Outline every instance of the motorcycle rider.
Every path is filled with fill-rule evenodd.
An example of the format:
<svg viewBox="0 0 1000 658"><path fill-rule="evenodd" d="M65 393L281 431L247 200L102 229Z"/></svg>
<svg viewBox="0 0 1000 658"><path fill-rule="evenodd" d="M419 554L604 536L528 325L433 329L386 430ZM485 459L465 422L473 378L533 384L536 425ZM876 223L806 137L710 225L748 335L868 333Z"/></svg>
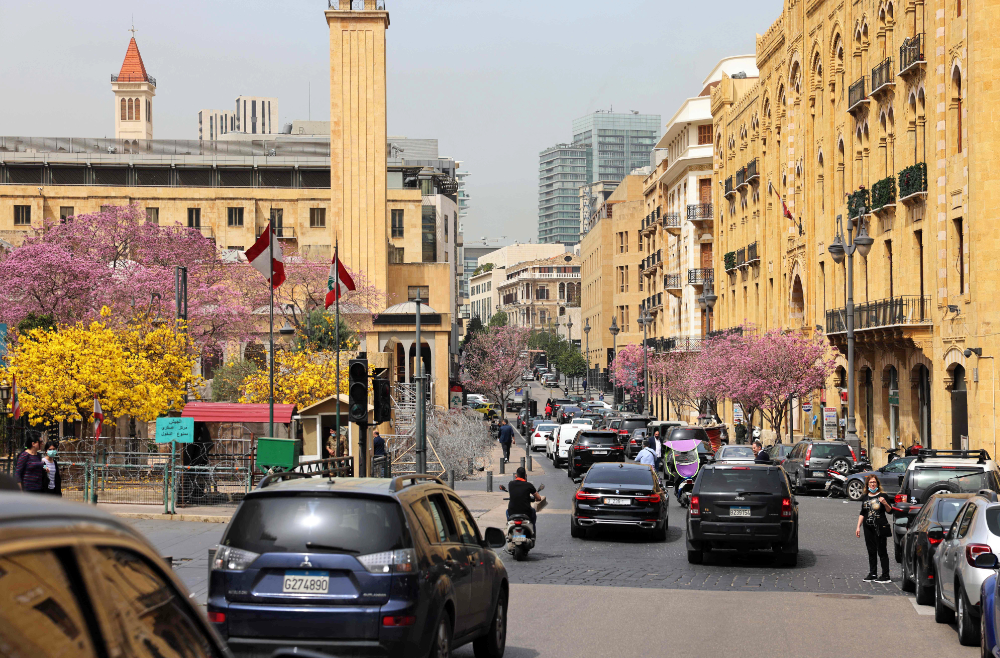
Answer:
<svg viewBox="0 0 1000 658"><path fill-rule="evenodd" d="M508 521L512 515L524 515L528 517L535 528L535 536L537 540L536 512L531 503L535 502L541 502L543 498L526 478L526 471L524 467L518 467L515 472L515 479L508 483L509 502L506 513Z"/></svg>

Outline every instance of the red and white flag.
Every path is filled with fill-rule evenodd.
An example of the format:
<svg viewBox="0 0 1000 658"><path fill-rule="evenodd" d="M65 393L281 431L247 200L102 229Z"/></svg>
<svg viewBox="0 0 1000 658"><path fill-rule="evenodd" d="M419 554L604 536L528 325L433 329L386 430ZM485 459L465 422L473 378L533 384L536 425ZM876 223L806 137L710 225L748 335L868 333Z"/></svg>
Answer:
<svg viewBox="0 0 1000 658"><path fill-rule="evenodd" d="M16 421L20 418L22 411L20 404L19 388L17 384L16 375L13 378L13 394L11 406L12 406L13 419Z"/></svg>
<svg viewBox="0 0 1000 658"><path fill-rule="evenodd" d="M328 291L325 297L325 307L328 308L336 301L341 298L349 291L354 291L356 287L353 279L337 255L330 264L331 266L328 281Z"/></svg>
<svg viewBox="0 0 1000 658"><path fill-rule="evenodd" d="M283 263L283 257L280 245L273 237L270 222L252 247L244 252L250 264L266 278L272 278L272 288L277 289L286 279ZM269 247L274 243L269 266L268 259Z"/></svg>
<svg viewBox="0 0 1000 658"><path fill-rule="evenodd" d="M94 399L94 407L93 416L94 434L95 438L99 440L100 438L103 424L104 416L98 397L95 394Z"/></svg>
<svg viewBox="0 0 1000 658"><path fill-rule="evenodd" d="M794 221L794 218L788 208L783 198L781 200L783 211L784 216L788 219Z"/></svg>

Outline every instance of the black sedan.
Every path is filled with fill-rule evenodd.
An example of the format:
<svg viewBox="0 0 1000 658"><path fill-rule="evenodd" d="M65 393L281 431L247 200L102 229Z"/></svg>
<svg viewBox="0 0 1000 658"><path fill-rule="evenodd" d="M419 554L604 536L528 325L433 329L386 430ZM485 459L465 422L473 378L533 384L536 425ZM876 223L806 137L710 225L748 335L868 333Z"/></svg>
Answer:
<svg viewBox="0 0 1000 658"><path fill-rule="evenodd" d="M560 405L558 412L559 422L564 424L570 422L572 418L580 417L583 413L580 407L573 406L568 404L566 405Z"/></svg>
<svg viewBox="0 0 1000 658"><path fill-rule="evenodd" d="M580 430L568 450L567 463L567 469L569 477L575 479L590 468L593 464L603 462L623 462L625 458L623 445L618 442L618 437L615 432L604 430Z"/></svg>
<svg viewBox="0 0 1000 658"><path fill-rule="evenodd" d="M949 529L962 506L972 493L939 493L932 496L922 508L908 528L903 540L902 555L903 574L902 589L908 592L916 591L916 603L923 605L932 605L934 601L935 574L933 557L936 549L943 541L943 532Z"/></svg>
<svg viewBox="0 0 1000 658"><path fill-rule="evenodd" d="M647 530L655 541L665 541L667 534L669 496L649 465L630 463L602 463L594 465L586 475L574 497L571 521L571 536L575 538L584 537L592 527L613 528L631 527Z"/></svg>
<svg viewBox="0 0 1000 658"><path fill-rule="evenodd" d="M760 550L772 550L788 567L797 564L798 546L798 507L783 469L779 466L762 464L732 465L709 464L702 469L691 493L686 526L686 544L688 561L693 564L702 564L704 554L715 549Z"/></svg>

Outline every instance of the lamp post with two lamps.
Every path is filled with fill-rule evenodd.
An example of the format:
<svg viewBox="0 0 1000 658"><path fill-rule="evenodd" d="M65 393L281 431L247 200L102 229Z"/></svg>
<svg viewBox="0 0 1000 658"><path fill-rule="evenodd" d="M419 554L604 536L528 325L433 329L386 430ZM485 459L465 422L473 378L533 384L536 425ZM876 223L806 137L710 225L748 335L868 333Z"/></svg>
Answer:
<svg viewBox="0 0 1000 658"><path fill-rule="evenodd" d="M611 333L613 342L612 355L612 360L608 364L608 376L610 380L610 368L617 356L616 343L616 338L620 330L617 324L617 317L614 316L609 331ZM618 387L612 380L613 390L613 406L617 407L618 401Z"/></svg>
<svg viewBox="0 0 1000 658"><path fill-rule="evenodd" d="M586 358L587 368L585 384L585 393L589 390L590 386L589 377L590 377L589 356L589 333L591 329L588 318L585 322L583 329L586 339Z"/></svg>
<svg viewBox="0 0 1000 658"><path fill-rule="evenodd" d="M647 328L653 322L653 318L644 306L637 321L643 327L643 340L642 344L643 362L643 378L642 413L646 412L648 401L648 387L649 383L647 361L648 352L647 351Z"/></svg>
<svg viewBox="0 0 1000 658"><path fill-rule="evenodd" d="M840 264L846 260L847 293L846 306L846 323L848 370L848 414L845 440L853 446L861 446L857 435L855 413L855 376L854 363L855 353L853 282L853 257L855 252L866 258L874 241L868 234L864 220L866 209L863 205L858 209L858 237L853 237L853 220L849 220L847 230L847 241L844 240L842 215L836 215L837 233L828 250L835 263ZM872 447L868 445L869 455Z"/></svg>
<svg viewBox="0 0 1000 658"><path fill-rule="evenodd" d="M571 351L573 347L571 330L573 325L571 317L567 317L567 325L566 323L567 331L567 338ZM567 388L569 388L569 377L567 374Z"/></svg>
<svg viewBox="0 0 1000 658"><path fill-rule="evenodd" d="M0 446L3 456L4 472L12 475L14 467L14 454L16 451L13 440L13 429L8 422L8 416L12 416L12 410L10 407L11 387L8 383L0 384L0 416L2 416L2 434L3 442Z"/></svg>

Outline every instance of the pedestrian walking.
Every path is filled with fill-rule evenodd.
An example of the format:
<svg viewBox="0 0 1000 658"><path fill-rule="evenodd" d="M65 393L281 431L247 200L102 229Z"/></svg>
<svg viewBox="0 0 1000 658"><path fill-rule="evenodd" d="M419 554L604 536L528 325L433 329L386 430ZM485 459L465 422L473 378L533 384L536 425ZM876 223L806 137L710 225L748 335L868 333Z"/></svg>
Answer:
<svg viewBox="0 0 1000 658"><path fill-rule="evenodd" d="M763 450L762 442L758 439L753 441L752 447L755 457L755 463L770 463L771 459L768 453Z"/></svg>
<svg viewBox="0 0 1000 658"><path fill-rule="evenodd" d="M869 574L864 578L865 582L875 582L886 583L890 582L887 542L891 529L885 513L891 508L891 503L887 495L882 491L878 478L874 475L869 475L866 479L866 491L861 500L861 507L856 530L856 537L860 537L863 526L869 564ZM882 565L880 575L876 576L877 561Z"/></svg>
<svg viewBox="0 0 1000 658"><path fill-rule="evenodd" d="M653 437L648 437L646 444L639 452L634 459L635 462L652 466L656 469L657 458L655 448L655 441Z"/></svg>
<svg viewBox="0 0 1000 658"><path fill-rule="evenodd" d="M335 435L334 429L330 429L325 448L326 452L326 459L337 457L337 438Z"/></svg>
<svg viewBox="0 0 1000 658"><path fill-rule="evenodd" d="M386 445L385 440L381 436L378 430L374 431L373 446L373 456L377 457L380 456L384 456L386 453Z"/></svg>
<svg viewBox="0 0 1000 658"><path fill-rule="evenodd" d="M505 462L509 463L510 452L510 448L513 441L513 429L505 418L501 423L499 431L499 439L503 452L503 458Z"/></svg>
<svg viewBox="0 0 1000 658"><path fill-rule="evenodd" d="M745 443L747 435L747 430L746 426L742 420L736 423L734 430L734 434L735 440L737 445L741 445Z"/></svg>
<svg viewBox="0 0 1000 658"><path fill-rule="evenodd" d="M655 469L659 472L663 472L663 468L664 464L663 459L663 444L660 435L659 429L655 429L653 435L653 446L655 453Z"/></svg>
<svg viewBox="0 0 1000 658"><path fill-rule="evenodd" d="M27 440L25 449L18 457L15 469L15 477L22 491L38 493L43 493L47 479L47 474L39 452L41 440L38 436Z"/></svg>
<svg viewBox="0 0 1000 658"><path fill-rule="evenodd" d="M47 475L46 487L42 490L46 493L55 495L61 497L61 475L59 465L57 460L58 446L58 441L50 440L45 443L45 451L42 457L42 462Z"/></svg>

